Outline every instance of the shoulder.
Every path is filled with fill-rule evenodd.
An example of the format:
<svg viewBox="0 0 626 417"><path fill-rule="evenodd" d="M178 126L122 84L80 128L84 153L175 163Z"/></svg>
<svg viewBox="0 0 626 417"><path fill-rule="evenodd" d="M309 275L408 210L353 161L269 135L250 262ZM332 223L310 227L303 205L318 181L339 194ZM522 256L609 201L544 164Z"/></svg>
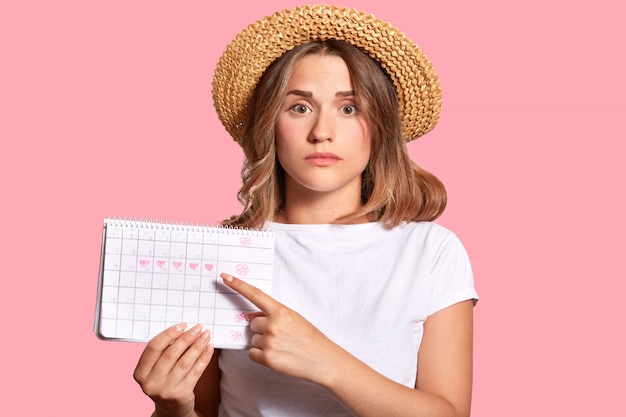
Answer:
<svg viewBox="0 0 626 417"><path fill-rule="evenodd" d="M410 231L418 233L425 233L437 237L444 237L455 236L455 233L449 229L437 223L429 221L412 221L400 224L397 228L403 228Z"/></svg>
<svg viewBox="0 0 626 417"><path fill-rule="evenodd" d="M403 223L387 230L410 241L416 240L422 242L427 243L431 245L436 244L442 244L446 242L454 241L459 242L459 238L454 232L439 224L426 221L414 221Z"/></svg>
<svg viewBox="0 0 626 417"><path fill-rule="evenodd" d="M420 222L406 222L389 230L395 234L395 238L391 239L404 248L401 253L412 253L414 257L418 257L434 265L443 261L448 261L452 258L461 259L467 258L467 252L463 244L455 232L439 224L431 222L422 221Z"/></svg>

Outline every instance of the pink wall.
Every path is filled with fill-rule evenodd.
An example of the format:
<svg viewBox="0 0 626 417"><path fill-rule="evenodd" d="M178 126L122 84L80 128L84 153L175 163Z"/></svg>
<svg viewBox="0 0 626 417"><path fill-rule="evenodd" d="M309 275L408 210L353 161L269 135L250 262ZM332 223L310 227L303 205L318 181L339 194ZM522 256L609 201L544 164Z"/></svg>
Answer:
<svg viewBox="0 0 626 417"><path fill-rule="evenodd" d="M626 102L625 11L618 0L586 2L531 0L522 3L492 0L409 2L345 1L394 23L425 49L439 73L444 92L444 107L439 127L409 147L414 159L443 178L450 192L450 207L439 222L459 233L471 255L481 300L476 311L474 416L495 417L566 416L609 416L621 412L626 369L624 331L626 202L624 158ZM6 415L149 416L151 404L130 377L143 345L97 341L92 330L102 218L111 214L213 223L238 210L235 198L241 154L217 120L210 101L210 78L219 54L236 32L262 16L297 3L290 1L240 1L211 6L208 1L56 1L4 1L0 7L0 155L2 214L0 219L2 350L3 409Z"/></svg>

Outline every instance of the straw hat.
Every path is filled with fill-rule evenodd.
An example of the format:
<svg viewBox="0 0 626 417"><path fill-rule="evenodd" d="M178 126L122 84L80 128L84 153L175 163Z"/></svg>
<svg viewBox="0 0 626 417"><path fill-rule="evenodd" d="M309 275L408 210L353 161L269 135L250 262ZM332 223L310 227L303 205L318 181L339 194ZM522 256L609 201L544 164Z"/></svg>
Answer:
<svg viewBox="0 0 626 417"><path fill-rule="evenodd" d="M417 45L396 28L372 15L354 9L331 6L304 6L278 12L250 25L236 36L234 40L228 45L217 63L212 84L212 96L219 119L233 139L239 143L243 137L248 106L257 83L268 66L287 51L297 46L315 40L337 39L345 41L359 48L381 64L392 80L399 100L399 111L405 136L408 141L418 138L433 129L439 118L441 105L441 88L431 63Z"/></svg>

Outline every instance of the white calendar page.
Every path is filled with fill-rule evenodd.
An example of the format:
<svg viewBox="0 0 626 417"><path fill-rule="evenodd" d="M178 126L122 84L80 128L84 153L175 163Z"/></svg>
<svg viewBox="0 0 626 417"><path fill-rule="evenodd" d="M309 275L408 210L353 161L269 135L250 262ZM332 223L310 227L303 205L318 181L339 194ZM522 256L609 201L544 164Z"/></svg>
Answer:
<svg viewBox="0 0 626 417"><path fill-rule="evenodd" d="M199 323L211 330L213 344L219 349L241 349L249 347L250 333L245 314L259 309L223 284L219 274L225 272L235 276L271 295L274 246L274 237L271 231L262 231L107 218L104 223L94 331L100 339L146 342L169 326L182 322L192 325Z"/></svg>

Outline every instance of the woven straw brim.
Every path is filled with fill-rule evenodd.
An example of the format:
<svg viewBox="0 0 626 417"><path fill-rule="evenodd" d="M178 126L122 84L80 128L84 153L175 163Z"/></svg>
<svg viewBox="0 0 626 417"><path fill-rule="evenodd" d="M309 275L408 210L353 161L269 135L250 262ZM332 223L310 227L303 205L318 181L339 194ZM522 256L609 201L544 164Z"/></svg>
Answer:
<svg viewBox="0 0 626 417"><path fill-rule="evenodd" d="M432 130L439 119L441 107L441 91L437 76L430 62L419 47L393 26L369 14L352 9L333 6L302 6L276 13L248 26L228 45L217 63L212 84L212 95L215 108L220 120L235 141L240 142L243 137L248 108L255 86L268 66L287 51L314 40L336 39L345 41L357 47L379 62L393 81L399 100L399 111L405 137L407 141L417 138Z"/></svg>

